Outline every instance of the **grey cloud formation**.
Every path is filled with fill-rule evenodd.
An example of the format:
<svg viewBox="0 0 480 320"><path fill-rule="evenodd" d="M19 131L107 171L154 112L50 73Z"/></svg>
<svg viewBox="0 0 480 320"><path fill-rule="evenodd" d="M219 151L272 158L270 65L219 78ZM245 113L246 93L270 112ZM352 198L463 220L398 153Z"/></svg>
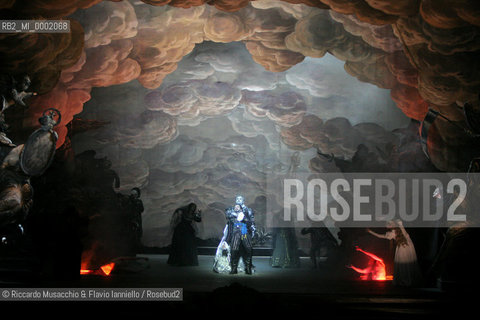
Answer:
<svg viewBox="0 0 480 320"><path fill-rule="evenodd" d="M306 105L302 96L294 92L290 91L275 95L270 94L269 92L251 91L243 91L242 103L246 106L246 110L254 116L260 118L266 117L281 126L289 127L300 123L306 111Z"/></svg>
<svg viewBox="0 0 480 320"><path fill-rule="evenodd" d="M203 80L210 77L219 81L232 83L234 87L243 90L258 91L275 89L282 77L281 74L267 71L260 65L253 62L251 55L245 48L244 44L240 42L232 42L227 45L211 42L204 42L201 46L197 46L194 52L186 56L176 70L165 81L165 83L177 83L178 81L193 80Z"/></svg>
<svg viewBox="0 0 480 320"><path fill-rule="evenodd" d="M150 93L145 97L147 108L153 111L162 111L173 116L177 116L181 124L197 123L198 117L219 116L227 113L236 107L240 101L241 95L240 91L234 88L227 83L221 82L206 82L208 81L198 82L191 81L185 83L175 84Z"/></svg>
<svg viewBox="0 0 480 320"><path fill-rule="evenodd" d="M363 123L352 126L349 120L345 118L335 118L325 121L315 116L311 115L304 118L301 124L290 128L283 128L281 132L282 137L285 143L293 148L300 150L316 147L322 152L326 154L333 154L339 158L346 159L351 159L357 150L358 144L363 144L375 151L376 147L384 148L386 144L393 143L395 138L393 134L377 124L371 123Z"/></svg>
<svg viewBox="0 0 480 320"><path fill-rule="evenodd" d="M331 56L326 57L324 63L309 59L286 72L272 74L255 63L242 43L220 44L206 41L183 59L176 71L166 77L162 85L156 90L145 89L135 81L122 85L95 90L85 109L85 118L112 119L112 124L106 128L80 136L73 144L81 147L95 146L98 154L110 158L124 183L123 191L135 184L142 186L146 209L144 223L146 245L163 246L169 244L169 219L176 208L189 202L196 202L205 214L204 222L198 226L199 237L217 237L223 228L223 209L230 204L236 193L244 194L249 205L258 207L259 221L265 221L265 199L276 201L274 194L267 194L266 183L268 174L311 171L318 147L348 159L353 155L359 142L382 147L389 136L388 131L375 124L363 124L359 117L353 126L347 119L335 117L335 114L348 114L355 119L355 107L347 103L369 88L372 96L359 103L379 111L387 108L373 102L386 91L367 84L359 84L343 70L342 63ZM244 84L247 75L253 76L255 84L251 91ZM390 126L403 126L406 118L397 117L397 123L386 123ZM341 88L342 84L351 87L351 91ZM329 78L333 85L324 80L323 75ZM304 133L297 130L302 127L308 128ZM399 112L391 102L389 108ZM308 125L308 118L317 120Z"/></svg>
<svg viewBox="0 0 480 320"><path fill-rule="evenodd" d="M405 117L400 109L396 107L392 100L390 90L381 89L368 83L358 81L345 72L341 61L327 53L322 59L307 58L305 62L294 66L286 72L286 82L303 92L307 91L309 95L303 94L311 101L308 105L307 112L318 116L323 119L338 117L346 117L354 124L364 122L375 122L391 130L407 125L409 120Z"/></svg>

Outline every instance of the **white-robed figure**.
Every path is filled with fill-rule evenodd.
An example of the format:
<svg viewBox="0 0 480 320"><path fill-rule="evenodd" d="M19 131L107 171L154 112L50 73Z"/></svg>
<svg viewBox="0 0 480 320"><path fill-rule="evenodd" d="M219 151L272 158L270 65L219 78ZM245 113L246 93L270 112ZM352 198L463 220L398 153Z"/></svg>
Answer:
<svg viewBox="0 0 480 320"><path fill-rule="evenodd" d="M394 261L394 273L393 284L400 286L406 286L411 287L420 285L422 281L422 276L417 261L416 251L413 243L409 235L405 229L401 220L391 221L387 223L387 228L390 230L383 234L379 234L371 230L367 229L369 233L381 239L394 240L396 244L396 247Z"/></svg>
<svg viewBox="0 0 480 320"><path fill-rule="evenodd" d="M226 225L223 232L223 236L217 248L214 260L213 271L217 273L230 273L231 269L231 252L230 245L226 242L228 231L228 225ZM238 271L243 272L244 268L243 260L241 257L238 266Z"/></svg>

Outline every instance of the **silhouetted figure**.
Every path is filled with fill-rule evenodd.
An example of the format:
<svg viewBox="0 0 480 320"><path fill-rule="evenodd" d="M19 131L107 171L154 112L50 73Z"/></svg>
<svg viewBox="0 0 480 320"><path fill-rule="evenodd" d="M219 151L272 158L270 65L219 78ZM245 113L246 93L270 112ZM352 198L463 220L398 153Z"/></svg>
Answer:
<svg viewBox="0 0 480 320"><path fill-rule="evenodd" d="M167 263L174 266L198 266L198 261L197 250L195 234L195 230L193 226L193 222L201 222L201 211L197 211L197 207L195 203L190 203L189 205L176 209L172 217L171 225L174 230L170 250L170 254Z"/></svg>
<svg viewBox="0 0 480 320"><path fill-rule="evenodd" d="M472 103L472 102L465 103L463 109L466 123L467 123L469 129L474 133L478 135L480 134L480 106L479 102L480 100L480 96L479 94L478 100Z"/></svg>
<svg viewBox="0 0 480 320"><path fill-rule="evenodd" d="M317 256L321 256L323 254L328 256L331 252L337 245L336 239L333 237L328 229L324 227L318 227L314 228L304 228L300 231L302 235L310 234L311 245L310 252L310 258L314 269L318 267Z"/></svg>
<svg viewBox="0 0 480 320"><path fill-rule="evenodd" d="M117 173L111 168L112 164L110 160L105 157L97 160L97 164L99 173L99 181L96 182L100 184L104 190L111 189L113 192L115 187L117 190L120 186L120 179Z"/></svg>
<svg viewBox="0 0 480 320"><path fill-rule="evenodd" d="M467 176L467 194L464 200L458 209L467 214L468 218L466 222L458 222L450 226L445 232L443 242L428 272L429 278L440 281L441 288L446 290L453 289L474 290L475 293L480 283L480 279L476 276L478 265L478 245L480 241L480 228L475 227L479 225L478 204L478 196L480 193L480 177L478 174L480 171L480 158L474 158L470 163ZM458 196L452 193L452 200L446 198L445 191L442 198L446 200L443 206L447 206Z"/></svg>
<svg viewBox="0 0 480 320"><path fill-rule="evenodd" d="M141 239L143 235L142 216L144 209L143 203L140 198L141 192L139 188L136 187L131 189L131 193L128 199L128 211L129 219L128 223L130 227L133 237L133 241L135 248L136 253L142 246Z"/></svg>
<svg viewBox="0 0 480 320"><path fill-rule="evenodd" d="M272 255L270 259L270 263L272 267L286 268L296 268L300 266L300 260L298 250L298 246L296 237L295 233L295 229L291 228L276 228L273 233L273 250Z"/></svg>

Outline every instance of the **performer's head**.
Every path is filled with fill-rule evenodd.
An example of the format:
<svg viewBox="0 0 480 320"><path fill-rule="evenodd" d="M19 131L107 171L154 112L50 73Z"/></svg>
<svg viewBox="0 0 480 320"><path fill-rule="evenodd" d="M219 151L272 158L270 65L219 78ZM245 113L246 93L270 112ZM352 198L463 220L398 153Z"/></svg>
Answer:
<svg viewBox="0 0 480 320"><path fill-rule="evenodd" d="M394 232L396 244L398 246L405 245L407 244L407 240L404 235L400 228L400 224L398 221L400 220L395 220L397 221L391 221L387 222L386 228L390 230L393 230Z"/></svg>
<svg viewBox="0 0 480 320"><path fill-rule="evenodd" d="M25 91L29 88L31 84L31 80L29 76L28 75L24 75L21 80L19 88L24 91Z"/></svg>
<svg viewBox="0 0 480 320"><path fill-rule="evenodd" d="M240 195L236 196L236 204L241 205L245 204L244 203L244 197Z"/></svg>
<svg viewBox="0 0 480 320"><path fill-rule="evenodd" d="M192 202L193 203L189 203L188 208L188 212L192 214L194 214L197 208L197 205L196 204Z"/></svg>
<svg viewBox="0 0 480 320"><path fill-rule="evenodd" d="M387 222L386 223L386 228L389 229L393 229L397 227L396 223L394 222L396 221L391 220Z"/></svg>
<svg viewBox="0 0 480 320"><path fill-rule="evenodd" d="M135 187L131 189L130 195L134 198L139 198L141 194L141 192L139 188Z"/></svg>

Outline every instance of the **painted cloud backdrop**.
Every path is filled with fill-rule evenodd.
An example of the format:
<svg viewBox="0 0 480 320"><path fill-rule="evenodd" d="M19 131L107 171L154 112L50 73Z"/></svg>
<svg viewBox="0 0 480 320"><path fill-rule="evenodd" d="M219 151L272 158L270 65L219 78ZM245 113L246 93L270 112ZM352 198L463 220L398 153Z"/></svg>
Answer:
<svg viewBox="0 0 480 320"><path fill-rule="evenodd" d="M155 81L162 78L158 85L143 81L142 75L157 69L155 59L162 65L173 57L167 53L140 58L142 70L137 81L92 90L90 100L85 105L82 117L101 120L110 119L111 125L77 138L73 144L78 153L94 146L99 156L109 156L120 175L124 190L135 185L143 187L147 207L144 222L147 227L144 240L146 245L164 245L168 243L168 223L172 212L183 203L194 201L203 209L204 221L199 228L199 235L204 238L217 237L224 223L223 210L237 193L244 194L249 204L266 207L266 182L267 174L291 170L310 171L310 161L316 157L316 149L347 159L352 157L360 143L384 146L393 129L408 126L409 120L395 105L390 96L390 91L365 82L360 82L345 71L344 62L327 53L321 59L304 57L289 64L287 68L276 65L271 59L262 59L258 48L252 53L255 42L270 41L293 31L296 20L292 14L280 8L257 9L249 7L236 14L233 22L239 23L250 17L246 26L235 28L239 33L232 32L217 34L213 25L202 36L208 38L193 46L187 55L183 50L175 60L175 69L161 76L156 72ZM213 8L194 8L175 12L179 9L138 5L149 12L149 17L169 16L173 20L189 19L197 20L221 19L215 15L230 17ZM375 141L369 136L353 126L370 125L381 138ZM187 40L171 30L171 36L180 37L179 41L192 40L198 30L194 31ZM268 30L261 34L267 15L263 10L269 10ZM152 36L162 37L167 31L150 30ZM143 14L142 26L154 23ZM261 224L265 211L259 209L258 218ZM306 128L307 136L294 128ZM102 46L112 46L118 39ZM305 12L313 9L302 7ZM300 159L298 165L293 159Z"/></svg>
<svg viewBox="0 0 480 320"><path fill-rule="evenodd" d="M222 227L223 209L239 191L245 195L249 204L258 209L261 220L270 196L265 189L266 175L275 172L340 170L336 165L317 156L317 150L344 160L352 160L360 144L366 146L374 160L384 165L412 161L402 171L423 166L413 154L419 147L410 119L421 121L431 106L458 122L464 118L458 107L469 101L477 101L479 89L479 6L475 1L425 0L323 0L253 1L213 0L158 0L102 1L98 0L46 1L9 0L1 3L0 9L27 17L72 18L72 34L0 35L5 72L21 68L31 74L38 97L32 100L24 125L34 126L45 105L61 110L64 124L58 128L60 145L66 140L66 124L79 114L84 118L111 121L109 126L76 137L72 144L77 152L92 148L111 159L122 180L122 191L138 185L145 191L145 245L164 245L168 243L167 229L170 215L175 208L190 201L196 201L206 215L198 233L202 238L217 237ZM440 171L461 171L466 161L461 152L463 140L452 128L438 124L432 129L438 143L430 143L428 147L432 162Z"/></svg>

